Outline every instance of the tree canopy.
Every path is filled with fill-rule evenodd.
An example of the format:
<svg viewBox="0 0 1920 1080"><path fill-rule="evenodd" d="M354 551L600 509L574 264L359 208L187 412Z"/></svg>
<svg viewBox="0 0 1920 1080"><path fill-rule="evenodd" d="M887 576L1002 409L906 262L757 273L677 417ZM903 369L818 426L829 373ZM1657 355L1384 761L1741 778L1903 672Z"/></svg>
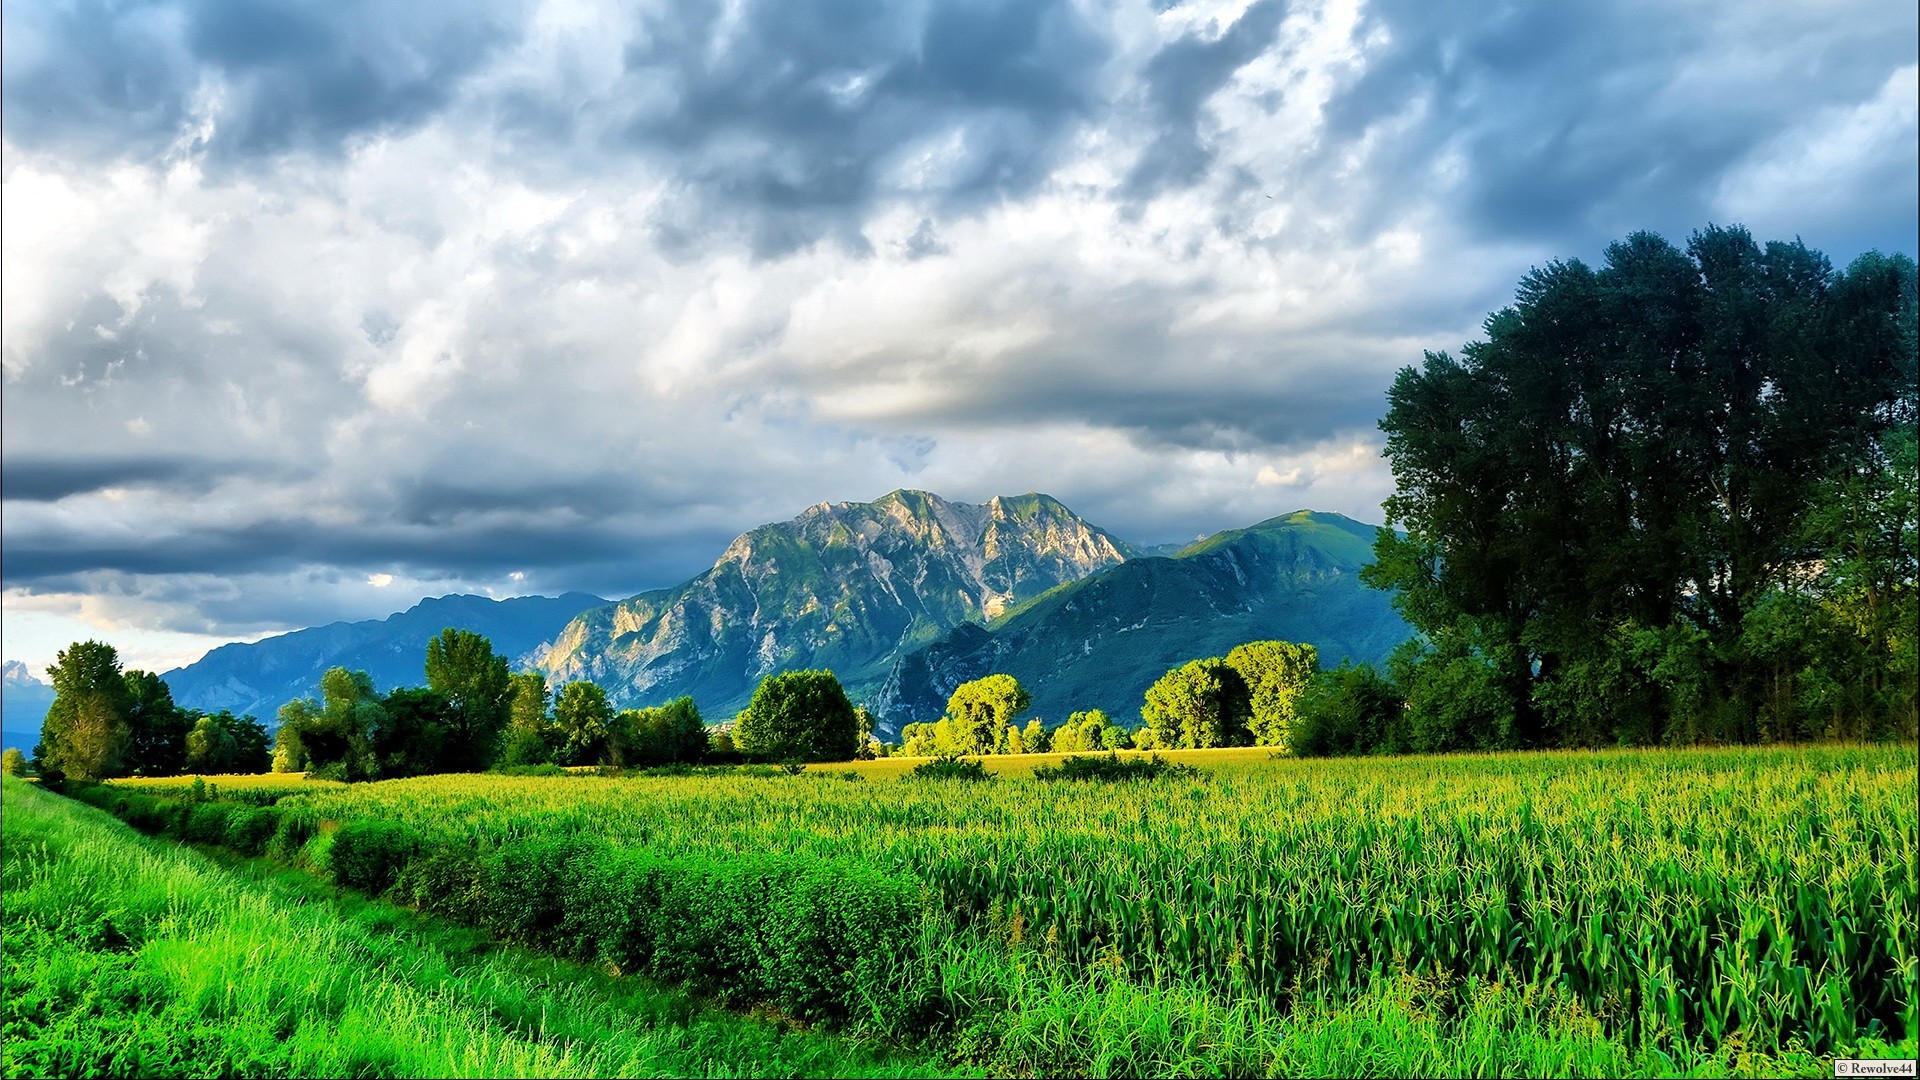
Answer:
<svg viewBox="0 0 1920 1080"><path fill-rule="evenodd" d="M425 660L426 686L446 700L450 722L446 749L440 754L441 764L449 771L481 769L490 764L496 754L498 740L507 723L514 692L506 659L496 654L488 638L470 631L447 628L428 643Z"/></svg>
<svg viewBox="0 0 1920 1080"><path fill-rule="evenodd" d="M852 761L863 739L859 718L838 679L828 670L782 672L764 679L736 721L732 736L741 753L763 760L788 761Z"/></svg>
<svg viewBox="0 0 1920 1080"><path fill-rule="evenodd" d="M1396 604L1427 642L1400 670L1420 744L1524 746L1802 737L1912 729L1912 694L1893 617L1913 595L1914 572L1896 537L1911 534L1913 473L1900 456L1914 417L1916 276L1912 259L1866 254L1841 273L1800 242L1757 244L1744 229L1707 227L1682 250L1647 232L1611 245L1598 270L1573 259L1537 269L1521 282L1514 304L1486 320L1486 339L1399 372L1382 426L1397 487L1381 530L1367 581L1397 591ZM1841 671L1812 659L1835 650L1806 638L1816 621L1767 616L1847 605L1866 616L1852 665ZM1822 695L1825 683L1903 687L1838 709ZM1478 703L1469 717L1456 707L1463 695Z"/></svg>

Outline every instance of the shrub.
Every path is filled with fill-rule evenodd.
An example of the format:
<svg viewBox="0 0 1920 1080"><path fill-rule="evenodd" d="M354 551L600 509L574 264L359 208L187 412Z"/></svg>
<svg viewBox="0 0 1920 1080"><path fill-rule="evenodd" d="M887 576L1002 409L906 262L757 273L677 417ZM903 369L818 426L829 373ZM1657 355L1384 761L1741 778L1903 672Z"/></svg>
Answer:
<svg viewBox="0 0 1920 1080"><path fill-rule="evenodd" d="M270 808L246 806L238 806L228 814L226 834L222 842L228 847L244 855L257 856L265 851L275 832L278 824L278 815Z"/></svg>
<svg viewBox="0 0 1920 1080"><path fill-rule="evenodd" d="M237 807L233 804L216 801L193 803L186 810L181 831L183 838L189 841L210 844L223 844L226 840L229 816Z"/></svg>
<svg viewBox="0 0 1920 1080"><path fill-rule="evenodd" d="M472 850L448 845L439 845L407 863L397 874L391 893L395 899L419 909L453 917L472 919L485 901L485 867L480 857Z"/></svg>
<svg viewBox="0 0 1920 1080"><path fill-rule="evenodd" d="M917 765L907 774L909 778L919 780L989 781L994 778L981 761L950 756L945 756Z"/></svg>
<svg viewBox="0 0 1920 1080"><path fill-rule="evenodd" d="M1039 766L1034 769L1035 778L1044 782L1063 781L1125 782L1163 779L1178 780L1201 780L1207 775L1196 767L1163 759L1157 753L1145 758L1120 759L1116 753L1104 755L1085 755L1068 757L1057 766Z"/></svg>
<svg viewBox="0 0 1920 1080"><path fill-rule="evenodd" d="M398 823L369 819L347 822L334 833L329 858L329 868L336 883L378 896L394 885L401 872L423 847L422 838L413 829Z"/></svg>

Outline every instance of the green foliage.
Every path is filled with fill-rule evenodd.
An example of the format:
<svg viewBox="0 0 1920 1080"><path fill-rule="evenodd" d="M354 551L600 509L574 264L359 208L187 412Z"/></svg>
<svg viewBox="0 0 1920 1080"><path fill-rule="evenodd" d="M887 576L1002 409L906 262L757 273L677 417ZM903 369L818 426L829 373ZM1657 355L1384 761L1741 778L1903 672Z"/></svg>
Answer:
<svg viewBox="0 0 1920 1080"><path fill-rule="evenodd" d="M129 735L125 765L130 773L153 776L176 775L184 770L187 751L186 739L194 721L191 715L174 704L169 686L156 675L144 671L130 670L124 673L129 705L127 716Z"/></svg>
<svg viewBox="0 0 1920 1080"><path fill-rule="evenodd" d="M1118 748L1117 744L1126 733L1111 722L1105 711L1095 709L1074 712L1057 728L1051 730L1044 741L1050 752L1069 753Z"/></svg>
<svg viewBox="0 0 1920 1080"><path fill-rule="evenodd" d="M837 678L829 671L794 671L768 677L760 684L747 708L736 719L733 736L741 753L760 760L833 761L852 760L861 742L857 716Z"/></svg>
<svg viewBox="0 0 1920 1080"><path fill-rule="evenodd" d="M217 774L230 772L237 750L237 745L232 735L211 715L202 715L186 737L186 771L199 774Z"/></svg>
<svg viewBox="0 0 1920 1080"><path fill-rule="evenodd" d="M1270 746L1284 749L1295 717L1294 702L1299 693L1319 670L1317 649L1309 644L1269 640L1250 642L1237 646L1226 655L1225 663L1240 675L1248 689L1250 714L1247 723L1255 745Z"/></svg>
<svg viewBox="0 0 1920 1080"><path fill-rule="evenodd" d="M465 771L471 760L470 751L459 731L459 721L451 702L441 693L430 688L403 687L390 691L381 701L381 720L371 734L371 746L380 779L454 771Z"/></svg>
<svg viewBox="0 0 1920 1080"><path fill-rule="evenodd" d="M953 756L944 756L917 765L907 773L908 777L918 780L953 780L975 782L990 781L994 778L981 761Z"/></svg>
<svg viewBox="0 0 1920 1080"><path fill-rule="evenodd" d="M945 718L956 734L960 752L978 754L993 753L1004 738L1003 734L1011 721L1030 706L1031 697L1012 676L995 674L961 684L948 699Z"/></svg>
<svg viewBox="0 0 1920 1080"><path fill-rule="evenodd" d="M685 993L497 944L466 927L336 890L297 872L254 867L228 869L164 842L143 839L97 813L10 779L5 786L6 972L0 999L0 1071L11 1076L450 1076L549 1077L743 1075L925 1076L939 1073L932 1062L873 1053L848 1040L719 1011ZM408 865L406 902L463 908L474 899L475 854L441 850ZM844 905L815 920L863 927L900 915L885 904L885 894L857 882ZM846 976L870 980L855 958Z"/></svg>
<svg viewBox="0 0 1920 1080"><path fill-rule="evenodd" d="M1303 1053L1291 1039L1420 1038L1424 1049L1391 1058L1442 1072L1568 1072L1569 1046L1614 1048L1584 1061L1605 1076L1632 1060L1653 1074L1772 1070L1780 1056L1911 1044L1912 911L1919 902L1912 747L1773 751L1653 751L1306 762L1224 751L1195 755L1217 763L1213 784L840 784L824 773L561 780L447 776L332 789L280 803L284 821L386 822L411 828L423 846L396 871L389 893L560 955L698 985L732 1002L918 1037L996 1072L1262 1073ZM795 955L779 937L850 918L844 897L892 914L883 960L849 981L831 974L873 954L838 952L830 928ZM1544 1042L1539 1057L1487 1058L1516 1023ZM338 873L337 831L309 843L303 856ZM76 792L112 805L151 788L123 783ZM1475 1028L1450 1034L1419 1026L1418 1017L1470 1018ZM1298 1061L1370 1061L1351 1047ZM862 872L882 868L890 887L867 887Z"/></svg>
<svg viewBox="0 0 1920 1080"><path fill-rule="evenodd" d="M1460 358L1434 353L1396 378L1383 427L1398 489L1385 508L1406 535L1381 530L1366 581L1393 590L1402 613L1436 645L1435 667L1408 689L1421 744L1583 745L1794 738L1813 732L1876 738L1912 729L1913 680L1896 677L1902 614L1896 598L1915 587L1914 545L1901 539L1914 482L1896 446L1914 427L1916 309L1920 311L1920 275L1906 256L1863 255L1842 274L1800 243L1757 245L1743 229L1711 227L1693 235L1684 252L1645 232L1611 246L1599 270L1569 260L1534 271ZM1469 692L1480 719L1443 715L1441 686ZM1863 619L1844 629L1850 596Z"/></svg>
<svg viewBox="0 0 1920 1080"><path fill-rule="evenodd" d="M517 688L511 683L506 659L495 654L486 636L449 627L427 644L425 667L428 688L445 699L451 726L439 753L439 764L445 771L474 771L488 767L496 754L500 733L506 726Z"/></svg>
<svg viewBox="0 0 1920 1080"><path fill-rule="evenodd" d="M1319 673L1296 698L1296 720L1290 742L1293 753L1303 757L1357 754L1378 751L1399 752L1404 749L1400 716L1405 704L1392 685L1369 666L1347 663L1332 671Z"/></svg>
<svg viewBox="0 0 1920 1080"><path fill-rule="evenodd" d="M1143 723L1153 730L1156 745L1165 748L1201 749L1213 747L1249 745L1253 736L1248 726L1252 716L1249 689L1240 672L1219 657L1192 661L1168 672L1148 689L1141 712Z"/></svg>
<svg viewBox="0 0 1920 1080"><path fill-rule="evenodd" d="M129 720L134 703L122 673L117 651L105 642L91 641L75 643L59 653L49 672L56 695L43 722L41 741L35 750L35 769L43 776L55 779L63 776L85 781L124 774L133 735Z"/></svg>
<svg viewBox="0 0 1920 1080"><path fill-rule="evenodd" d="M333 667L322 676L323 704L302 698L281 708L273 762L274 771L305 771L331 779L354 781L377 778L379 766L375 744L388 718L382 699L375 693L371 678L365 673Z"/></svg>
<svg viewBox="0 0 1920 1080"><path fill-rule="evenodd" d="M0 773L11 776L20 776L25 774L27 770L27 761L25 755L17 748L9 747L0 752Z"/></svg>
<svg viewBox="0 0 1920 1080"><path fill-rule="evenodd" d="M511 700L507 727L502 735L500 748L495 765L512 767L545 764L553 761L559 734L549 711L550 695L544 676L535 671L511 675Z"/></svg>
<svg viewBox="0 0 1920 1080"><path fill-rule="evenodd" d="M1055 766L1036 766L1033 772L1035 779L1043 782L1074 781L1110 783L1159 780L1197 780L1205 778L1204 771L1191 765L1170 761L1155 754L1145 757L1122 758L1111 752L1105 755L1083 755L1067 757Z"/></svg>
<svg viewBox="0 0 1920 1080"><path fill-rule="evenodd" d="M1394 723L1382 729L1389 744L1402 751L1424 753L1515 748L1513 704L1501 685L1496 668L1454 640L1436 648L1415 640L1396 650L1388 669L1405 705Z"/></svg>
<svg viewBox="0 0 1920 1080"><path fill-rule="evenodd" d="M609 758L618 766L643 768L678 763L698 763L705 758L709 744L704 720L690 697L681 697L663 706L620 712L611 726Z"/></svg>
<svg viewBox="0 0 1920 1080"><path fill-rule="evenodd" d="M555 758L559 763L569 765L597 764L607 760L613 711L603 690L592 682L577 679L562 686L554 702Z"/></svg>

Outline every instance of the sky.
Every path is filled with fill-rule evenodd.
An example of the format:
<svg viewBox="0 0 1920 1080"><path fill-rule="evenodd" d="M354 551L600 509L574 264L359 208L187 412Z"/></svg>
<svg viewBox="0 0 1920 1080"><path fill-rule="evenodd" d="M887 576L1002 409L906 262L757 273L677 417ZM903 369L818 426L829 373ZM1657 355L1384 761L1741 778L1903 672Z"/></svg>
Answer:
<svg viewBox="0 0 1920 1080"><path fill-rule="evenodd" d="M1167 543L1309 507L1376 522L1392 485L1377 424L1395 371L1471 340L1529 269L1650 229L1679 243L1706 223L1744 223L1760 240L1802 238L1841 266L1865 250L1917 252L1920 149L1915 5L1861 2L1135 2L904 0L373 3L368 0L19 0L0 9L0 496L0 650L38 669L78 638L111 640L131 666L167 669L216 645L344 618L377 618L446 592L626 595L679 582L708 566L734 534L822 501L869 500L903 486L973 502L1037 489L1129 540Z"/></svg>

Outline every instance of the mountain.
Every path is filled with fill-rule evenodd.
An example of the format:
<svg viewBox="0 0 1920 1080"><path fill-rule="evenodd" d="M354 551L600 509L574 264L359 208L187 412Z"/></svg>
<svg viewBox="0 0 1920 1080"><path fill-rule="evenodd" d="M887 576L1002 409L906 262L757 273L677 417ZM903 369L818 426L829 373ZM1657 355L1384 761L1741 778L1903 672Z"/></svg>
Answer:
<svg viewBox="0 0 1920 1080"><path fill-rule="evenodd" d="M762 526L736 538L709 571L676 588L649 592L579 615L534 664L556 684L581 677L594 680L619 704L644 704L690 693L710 717L725 718L744 706L763 676L785 670L823 666L835 671L858 699L883 680L897 656L964 623L992 618L1055 587L1122 562L1132 554L1125 544L1042 493L996 498L978 505L946 500L927 492L900 490L869 503L820 503L787 522Z"/></svg>
<svg viewBox="0 0 1920 1080"><path fill-rule="evenodd" d="M0 667L0 748L17 748L30 756L38 741L44 717L55 696L52 686L35 675L20 661L5 661Z"/></svg>
<svg viewBox="0 0 1920 1080"><path fill-rule="evenodd" d="M326 670L336 666L368 671L381 692L400 686L423 685L426 643L449 626L489 637L496 652L516 662L546 645L581 611L608 603L604 598L584 593L568 593L556 598L533 596L497 600L471 594L426 599L385 619L335 623L292 632L251 643L235 643L216 648L191 665L162 674L179 705L206 711L225 709L256 716L272 725L282 704L304 696L318 696L318 682Z"/></svg>
<svg viewBox="0 0 1920 1080"><path fill-rule="evenodd" d="M874 702L890 732L911 721L937 719L956 685L994 672L1014 675L1033 696L1032 714L1056 724L1073 710L1099 708L1124 724L1135 724L1146 689L1169 668L1195 658L1222 655L1249 640L1276 639L1312 643L1326 668L1346 660L1379 661L1412 633L1385 593L1363 586L1356 573L1371 560L1376 528L1336 514L1302 511L1201 540L1170 557L1140 557L1053 590L986 625L964 625L898 660Z"/></svg>

